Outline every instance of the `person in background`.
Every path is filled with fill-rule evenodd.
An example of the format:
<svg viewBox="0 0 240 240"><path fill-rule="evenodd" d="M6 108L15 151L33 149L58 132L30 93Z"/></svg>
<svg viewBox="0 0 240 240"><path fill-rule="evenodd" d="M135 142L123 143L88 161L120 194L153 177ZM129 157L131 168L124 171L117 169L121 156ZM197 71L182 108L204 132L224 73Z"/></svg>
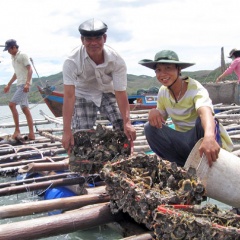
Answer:
<svg viewBox="0 0 240 240"><path fill-rule="evenodd" d="M219 152L221 147L231 151L233 147L232 141L225 130L214 117L214 112L212 102L206 89L197 81L188 77L181 77L181 70L195 64L193 63L181 62L175 52L170 50L163 50L155 54L154 60L143 59L138 63L154 70L157 78L162 85L159 90L157 101L157 108L149 111L148 123L144 127L146 138L152 150L159 156L172 162L176 162L180 167L184 165L192 149L199 139L204 138L199 149L201 157L204 153L211 167L213 162L217 160ZM175 130L166 125L166 120L170 117L175 126Z"/></svg>
<svg viewBox="0 0 240 240"><path fill-rule="evenodd" d="M9 92L11 86L17 79L17 89L9 103L10 108L12 113L15 125L15 130L12 136L13 139L19 138L20 134L19 119L19 115L16 106L20 105L22 110L26 117L28 125L29 130L28 139L30 140L34 140L35 136L33 128L33 121L31 113L29 109L28 98L30 87L32 83L32 70L31 66L30 61L27 55L19 51L19 47L15 39L10 39L6 41L4 50L2 51L7 51L12 57L12 64L14 69L14 73L11 79L4 89L4 93Z"/></svg>
<svg viewBox="0 0 240 240"><path fill-rule="evenodd" d="M222 74L216 79L216 83L219 83L224 77L233 73L234 71L238 78L238 84L240 84L240 50L234 49L232 49L229 54L229 58L233 59L229 67L225 70L223 74Z"/></svg>
<svg viewBox="0 0 240 240"><path fill-rule="evenodd" d="M63 147L70 152L71 148L74 144L73 132L82 129L92 129L96 121L98 111L109 119L115 129L123 129L129 141L135 140L136 136L135 128L131 125L130 116L130 107L128 102L128 98L126 90L127 86L127 71L125 62L119 54L113 49L105 44L107 37L106 32L108 28L106 24L100 20L96 19L90 19L80 24L79 29L82 45L74 49L70 55L65 61L63 65L64 98L63 109L63 117L64 131L62 139Z"/></svg>

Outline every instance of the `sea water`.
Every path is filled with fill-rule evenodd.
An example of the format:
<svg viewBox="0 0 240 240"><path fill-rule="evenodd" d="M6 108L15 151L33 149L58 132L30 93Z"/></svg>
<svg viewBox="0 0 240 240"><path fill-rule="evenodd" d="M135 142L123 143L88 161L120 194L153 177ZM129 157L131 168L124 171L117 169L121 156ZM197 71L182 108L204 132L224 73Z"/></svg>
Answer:
<svg viewBox="0 0 240 240"><path fill-rule="evenodd" d="M114 240L121 239L122 235L117 231L109 225L105 225L97 227L91 229L82 231L78 231L71 233L45 238L40 238L46 240L69 240L73 239L80 240ZM0 197L0 206L7 205L29 202L38 201L42 200L36 193L32 192L26 192L28 193L15 194L13 195ZM40 113L40 109L49 116L54 117L49 109L46 104L42 103L43 104L30 104L30 109L34 120L35 119L40 119L44 120L44 117ZM44 217L48 215L48 213L43 213L41 214L37 214L30 216L25 216L14 218L0 219L0 230L2 224L4 224L26 220L35 219L40 217ZM8 106L0 106L0 124L7 123L12 123L13 119L10 110ZM55 124L45 124L43 125L37 125L36 127L43 129L55 128L62 127ZM13 134L14 130L13 128L4 128L0 128L0 133ZM14 181L17 179L8 177L6 178L0 177L0 183L5 182ZM25 116L22 112L20 108L18 107L20 121L26 121ZM21 133L28 133L28 127L20 127Z"/></svg>

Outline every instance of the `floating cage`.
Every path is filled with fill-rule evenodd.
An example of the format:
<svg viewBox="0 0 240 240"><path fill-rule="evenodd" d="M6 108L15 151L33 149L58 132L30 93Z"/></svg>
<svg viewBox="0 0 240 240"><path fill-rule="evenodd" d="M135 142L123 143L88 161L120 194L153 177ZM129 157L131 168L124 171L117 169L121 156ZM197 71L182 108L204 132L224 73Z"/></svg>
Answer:
<svg viewBox="0 0 240 240"><path fill-rule="evenodd" d="M69 169L73 172L92 174L98 173L102 169L103 165L110 161L111 162L117 161L119 158L128 157L131 153L131 147L129 142L123 131L119 130L113 130L99 124L98 124L95 131L94 129L88 130L80 130L74 134L74 146L71 152L69 159Z"/></svg>
<svg viewBox="0 0 240 240"><path fill-rule="evenodd" d="M154 222L156 222L153 227L155 236L157 240L164 239L185 239L189 240L194 239L200 239L223 240L240 240L240 216L235 214L229 210L225 211L220 209L215 205L211 204L207 204L203 206L181 205L164 206L160 206L155 210L154 217Z"/></svg>
<svg viewBox="0 0 240 240"><path fill-rule="evenodd" d="M186 171L174 163L162 160L155 155L148 155L144 153L138 153L114 163L110 163L105 165L100 173L100 177L106 182L106 189L111 199L110 204L112 213L116 213L121 210L128 213L136 222L144 224L148 229L152 229L154 224L153 213L158 206L164 204L199 204L206 199L204 186L198 181L194 169L190 169Z"/></svg>
<svg viewBox="0 0 240 240"><path fill-rule="evenodd" d="M240 239L240 216L229 210L222 210L211 204L202 205L202 202L206 200L205 189L203 185L196 176L196 170L190 167L187 171L173 163L161 159L154 155L148 155L144 153L139 153L114 163L110 163L105 165L100 173L100 177L106 182L106 189L110 197L110 205L112 213L116 213L120 211L126 212L138 223L144 224L148 229L153 231L156 239L207 239L216 239L220 240L235 239Z"/></svg>

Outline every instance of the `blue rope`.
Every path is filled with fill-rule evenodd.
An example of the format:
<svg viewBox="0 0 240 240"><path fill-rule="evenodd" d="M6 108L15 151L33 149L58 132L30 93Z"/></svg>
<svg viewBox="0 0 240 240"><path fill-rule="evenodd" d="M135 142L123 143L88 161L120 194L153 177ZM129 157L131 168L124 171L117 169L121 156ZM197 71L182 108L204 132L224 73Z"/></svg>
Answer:
<svg viewBox="0 0 240 240"><path fill-rule="evenodd" d="M222 146L222 143L220 134L220 130L219 123L218 119L215 119L215 138L219 145Z"/></svg>

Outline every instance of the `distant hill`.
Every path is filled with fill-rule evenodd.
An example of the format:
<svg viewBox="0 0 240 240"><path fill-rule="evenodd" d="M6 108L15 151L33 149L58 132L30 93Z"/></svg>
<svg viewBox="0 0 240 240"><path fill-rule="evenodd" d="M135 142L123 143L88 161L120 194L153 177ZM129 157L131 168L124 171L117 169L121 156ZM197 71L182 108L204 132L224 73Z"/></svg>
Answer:
<svg viewBox="0 0 240 240"><path fill-rule="evenodd" d="M57 91L63 91L63 79L62 72L56 74L45 77L37 78L33 78L33 83L29 97L29 102L33 103L37 103L43 100L42 99L41 96L37 89L37 85L44 86L48 84L52 86L55 86ZM156 78L157 77L153 77L144 75L139 76L131 74L127 75L128 82L128 86L127 91L129 96L137 93L137 90L142 89L148 89L154 87L158 87L159 89L160 84ZM214 70L204 70L192 72L184 71L182 73L183 76L188 76L197 80L202 83L211 82L215 82L216 78L222 73L220 67ZM16 89L16 83L10 88L10 93L6 94L1 93L0 98L0 105L4 105L8 104L8 103ZM237 79L237 75L233 74L224 79L229 80ZM3 92L4 85L0 85L0 92Z"/></svg>

